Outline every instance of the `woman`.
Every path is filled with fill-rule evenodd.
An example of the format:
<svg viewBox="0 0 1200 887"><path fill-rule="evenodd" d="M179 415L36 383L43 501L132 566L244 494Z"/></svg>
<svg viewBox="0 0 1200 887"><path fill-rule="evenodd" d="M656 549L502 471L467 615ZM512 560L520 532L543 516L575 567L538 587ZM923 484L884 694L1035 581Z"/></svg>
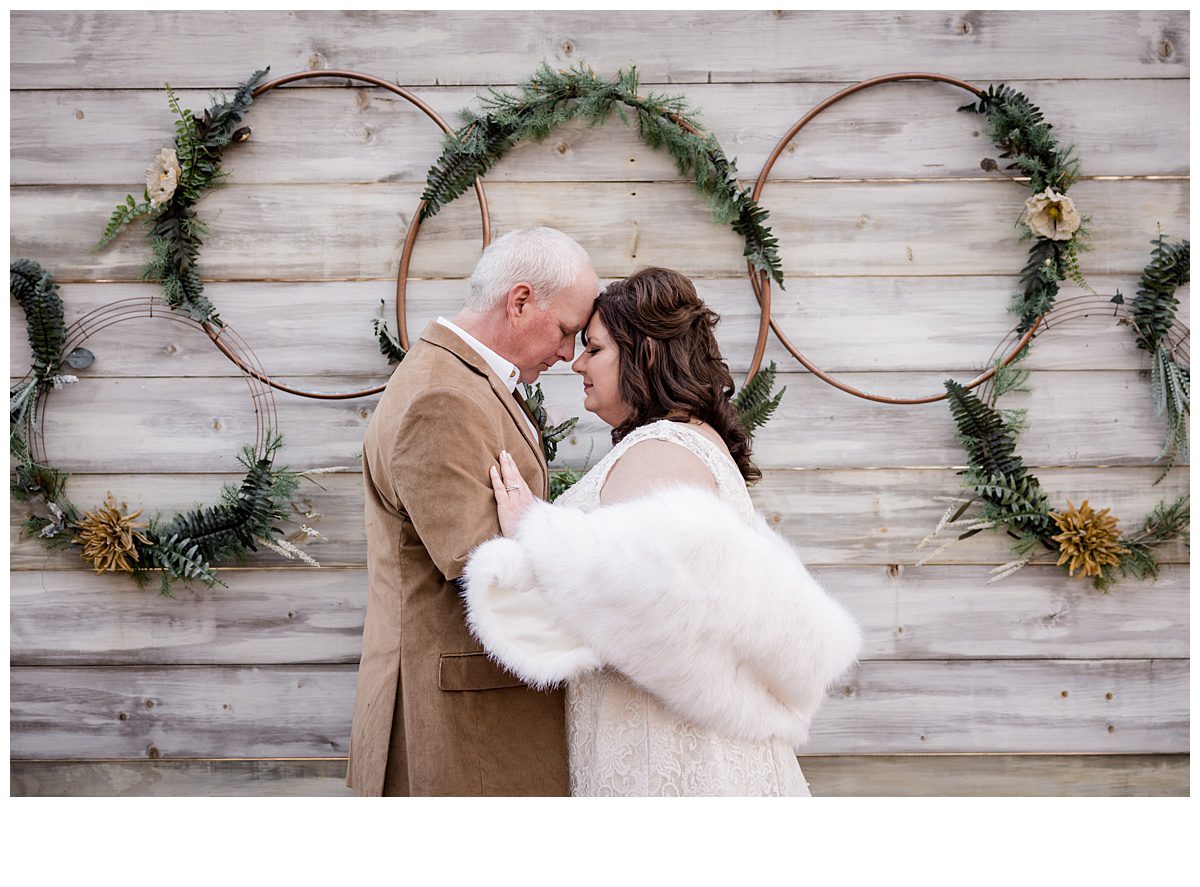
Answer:
<svg viewBox="0 0 1200 887"><path fill-rule="evenodd" d="M853 663L860 645L856 624L809 575L793 550L756 515L745 485L762 477L750 459L750 440L731 401L732 379L712 334L718 316L702 303L689 279L674 271L651 267L609 286L599 297L574 369L584 379L585 407L613 427L614 448L552 506L533 499L507 453L491 472L504 539L491 540L474 551L464 575L468 622L490 654L528 683L541 687L568 680L568 748L572 795L809 795L793 749L807 740L808 723L830 682Z"/></svg>

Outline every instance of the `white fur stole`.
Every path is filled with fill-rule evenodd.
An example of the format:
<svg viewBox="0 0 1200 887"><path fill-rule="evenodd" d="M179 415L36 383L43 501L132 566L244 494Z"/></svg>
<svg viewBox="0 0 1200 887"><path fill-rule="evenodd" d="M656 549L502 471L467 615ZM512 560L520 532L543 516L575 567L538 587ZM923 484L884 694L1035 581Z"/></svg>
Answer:
<svg viewBox="0 0 1200 887"><path fill-rule="evenodd" d="M809 723L831 682L854 664L862 642L855 620L810 575L794 548L757 516L753 529L714 494L697 488L679 487L588 511L536 502L523 517L514 539L497 538L479 545L465 568L464 596L469 627L495 660L532 687L547 687L600 667L613 667L687 720L729 737L758 741L779 736L798 746L807 741Z"/></svg>

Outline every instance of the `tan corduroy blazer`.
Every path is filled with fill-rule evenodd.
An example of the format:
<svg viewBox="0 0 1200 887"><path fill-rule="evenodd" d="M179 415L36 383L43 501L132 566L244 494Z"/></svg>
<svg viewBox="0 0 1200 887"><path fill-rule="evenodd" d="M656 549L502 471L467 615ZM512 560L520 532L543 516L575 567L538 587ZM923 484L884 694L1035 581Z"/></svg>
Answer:
<svg viewBox="0 0 1200 887"><path fill-rule="evenodd" d="M535 692L490 660L467 628L457 580L472 548L500 532L488 471L502 448L511 454L534 493L548 499L548 472L541 446L525 419L524 408L479 354L448 328L431 323L394 372L368 425L363 447L369 594L350 743L347 784L361 795L563 795L569 794L563 690Z"/></svg>

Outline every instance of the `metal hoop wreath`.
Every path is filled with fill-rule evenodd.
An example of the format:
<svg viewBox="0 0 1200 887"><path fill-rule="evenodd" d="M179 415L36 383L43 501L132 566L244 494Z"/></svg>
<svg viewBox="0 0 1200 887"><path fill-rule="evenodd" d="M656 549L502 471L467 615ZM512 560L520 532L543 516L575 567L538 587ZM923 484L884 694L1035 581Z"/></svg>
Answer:
<svg viewBox="0 0 1200 887"><path fill-rule="evenodd" d="M825 109L856 93L875 86L898 81L923 80L947 83L969 92L978 97L983 95L983 91L972 84L950 76L931 73L897 73L872 78L852 85L832 95L816 105L790 128L778 143L761 170L752 193L753 200L758 201L771 170L783 151L801 129ZM827 383L845 392L867 400L898 405L907 405L933 402L944 399L949 395L945 392L932 396L913 398L896 398L867 393L848 385L822 370L804 356L781 330L777 322L771 317L770 327L783 346L809 371ZM1043 319L1039 315L1009 353L1004 356L1002 365L1008 365L1031 341ZM770 279L757 273L748 265L751 283L760 305L770 298ZM995 374L995 366L991 367L963 387L971 389L990 379Z"/></svg>
<svg viewBox="0 0 1200 887"><path fill-rule="evenodd" d="M199 322L172 310L158 295L129 298L112 302L95 309L76 321L67 329L63 353L68 354L105 328L132 319L151 318L168 320L200 331L207 335L227 357L243 369L243 377L249 389L255 412L256 435L254 449L260 458L266 455L267 444L277 432L278 418L272 387L255 353L236 331L227 325L218 328L208 322ZM48 464L44 443L43 430L48 390L43 386L35 410L36 433L30 442L30 452L39 463Z"/></svg>
<svg viewBox="0 0 1200 887"><path fill-rule="evenodd" d="M1040 336L1068 322L1093 316L1118 318L1118 323L1132 326L1132 312L1127 304L1114 303L1107 296L1100 294L1084 294L1055 301L1054 306L1042 316ZM1190 329L1177 319L1168 332L1166 339L1171 352L1177 355L1181 364L1190 368ZM996 356L1017 333L1014 329L996 347L989 358L989 364L995 360ZM992 379L988 378L979 388L979 395L986 403L990 398Z"/></svg>
<svg viewBox="0 0 1200 887"><path fill-rule="evenodd" d="M407 90L375 76L358 72L339 70L314 70L287 74L260 85L251 93L254 98L280 86L296 81L317 78L333 78L360 81L386 90L410 102L432 120L446 134L452 133L451 128L428 104ZM205 330L226 356L245 373L250 374L272 388L302 397L331 400L350 399L376 394L384 390L386 383L364 389L341 392L318 392L297 388L274 380L259 370L245 365L234 352L225 349L213 331ZM426 202L422 201L408 229L397 277L396 298L396 316L400 342L406 350L409 346L407 334L405 301L408 269L419 226L420 211ZM490 243L490 214L482 181L476 177L475 189L480 209L483 247Z"/></svg>

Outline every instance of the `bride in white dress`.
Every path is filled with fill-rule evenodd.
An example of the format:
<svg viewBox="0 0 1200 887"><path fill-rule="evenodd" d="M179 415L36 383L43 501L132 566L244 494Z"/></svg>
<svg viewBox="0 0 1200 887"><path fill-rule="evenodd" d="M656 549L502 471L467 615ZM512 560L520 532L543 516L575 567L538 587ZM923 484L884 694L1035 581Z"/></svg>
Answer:
<svg viewBox="0 0 1200 887"><path fill-rule="evenodd" d="M583 377L586 408L614 427L614 448L552 505L535 501L506 453L491 472L504 536L476 548L466 571L467 621L491 655L535 687L567 680L567 727L572 796L809 796L795 752L828 683L853 663L859 647L858 631L849 615L815 583L793 551L755 513L745 484L762 476L750 461L750 441L731 404L732 380L712 334L718 316L704 306L686 276L651 267L610 286L599 298L574 370Z"/></svg>

